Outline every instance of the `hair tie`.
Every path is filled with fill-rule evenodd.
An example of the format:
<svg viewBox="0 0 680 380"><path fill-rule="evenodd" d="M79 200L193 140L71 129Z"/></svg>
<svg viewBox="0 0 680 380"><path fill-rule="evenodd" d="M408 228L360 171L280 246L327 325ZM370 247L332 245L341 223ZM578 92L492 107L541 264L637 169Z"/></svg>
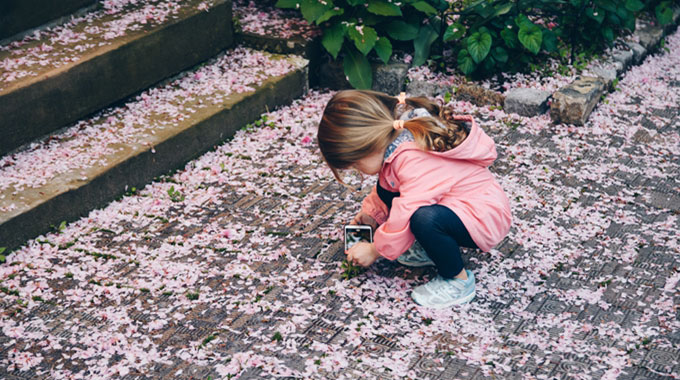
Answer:
<svg viewBox="0 0 680 380"><path fill-rule="evenodd" d="M397 97L398 101L398 104L406 104L406 94L405 92L401 92Z"/></svg>
<svg viewBox="0 0 680 380"><path fill-rule="evenodd" d="M404 128L404 120L394 120L393 123L393 128L396 130L400 130Z"/></svg>

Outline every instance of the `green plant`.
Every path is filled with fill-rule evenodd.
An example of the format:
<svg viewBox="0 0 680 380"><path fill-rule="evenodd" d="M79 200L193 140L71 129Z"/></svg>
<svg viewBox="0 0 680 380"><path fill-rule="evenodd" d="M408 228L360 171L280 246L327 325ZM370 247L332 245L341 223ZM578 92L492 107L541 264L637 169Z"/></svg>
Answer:
<svg viewBox="0 0 680 380"><path fill-rule="evenodd" d="M577 51L597 50L611 44L618 35L635 29L636 16L646 6L639 0L526 0L522 1L502 0L477 0L462 8L453 8L447 14L447 27L443 37L444 41L452 43L457 59L458 68L467 75L472 74L484 75L502 71L517 71L531 66L545 56L552 56L564 60L568 55L573 64Z"/></svg>
<svg viewBox="0 0 680 380"><path fill-rule="evenodd" d="M346 280L348 280L358 276L362 274L365 270L364 268L360 266L356 266L350 262L346 260L344 260L341 265L342 270L343 268L342 278Z"/></svg>
<svg viewBox="0 0 680 380"><path fill-rule="evenodd" d="M373 53L386 64L392 55L394 45L412 44L414 55L413 65L421 65L428 59L432 45L443 31L441 17L449 6L446 0L403 0L399 2L388 0L278 0L276 6L280 8L300 9L303 17L309 22L319 25L323 31L322 44L325 49L333 58L342 60L344 71L352 87L364 89L371 88L372 82L372 73L369 55Z"/></svg>
<svg viewBox="0 0 680 380"><path fill-rule="evenodd" d="M6 247L0 247L0 263L5 263L6 261L6 256L4 254Z"/></svg>
<svg viewBox="0 0 680 380"><path fill-rule="evenodd" d="M175 191L174 184L167 192L170 197L171 201L176 202L182 202L185 198L185 197L180 191L176 190Z"/></svg>

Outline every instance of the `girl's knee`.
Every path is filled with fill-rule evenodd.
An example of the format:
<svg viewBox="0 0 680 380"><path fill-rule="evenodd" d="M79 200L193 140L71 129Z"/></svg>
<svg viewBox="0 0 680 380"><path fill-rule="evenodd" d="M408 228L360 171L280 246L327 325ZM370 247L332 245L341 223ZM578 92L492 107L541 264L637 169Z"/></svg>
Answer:
<svg viewBox="0 0 680 380"><path fill-rule="evenodd" d="M436 221L438 212L436 205L429 206L423 206L417 209L412 215L410 219L410 224L412 232L417 236L421 233L432 229L433 225Z"/></svg>

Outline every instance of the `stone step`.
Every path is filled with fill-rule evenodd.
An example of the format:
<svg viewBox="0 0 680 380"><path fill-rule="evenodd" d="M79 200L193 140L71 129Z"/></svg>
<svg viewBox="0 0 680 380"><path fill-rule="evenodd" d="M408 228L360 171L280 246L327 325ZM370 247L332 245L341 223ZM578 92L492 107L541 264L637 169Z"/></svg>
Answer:
<svg viewBox="0 0 680 380"><path fill-rule="evenodd" d="M50 0L4 0L0 2L0 40L10 37L14 35L42 25L48 22L70 14L81 8L91 6L95 4L97 0L62 0L58 1Z"/></svg>
<svg viewBox="0 0 680 380"><path fill-rule="evenodd" d="M318 27L308 24L300 15L298 11L279 9L271 3L246 0L233 0L233 7L234 18L238 20L235 30L235 40L240 44L257 49L279 54L292 54L299 55L309 60L310 85L315 86L318 82L318 69L320 64L323 48L320 41L321 31Z"/></svg>
<svg viewBox="0 0 680 380"><path fill-rule="evenodd" d="M66 24L47 29L0 47L0 116L0 155L21 145L84 117L166 78L212 57L232 44L231 0L155 0L104 2L103 7L76 18Z"/></svg>
<svg viewBox="0 0 680 380"><path fill-rule="evenodd" d="M233 135L238 129L255 120L264 112L301 96L307 89L307 60L297 56L284 56L238 47L143 92L123 105L106 109L47 138L23 147L16 152L0 159L0 247L16 247L31 238L46 232L63 221L71 221L135 188L139 189L154 178L175 169Z"/></svg>

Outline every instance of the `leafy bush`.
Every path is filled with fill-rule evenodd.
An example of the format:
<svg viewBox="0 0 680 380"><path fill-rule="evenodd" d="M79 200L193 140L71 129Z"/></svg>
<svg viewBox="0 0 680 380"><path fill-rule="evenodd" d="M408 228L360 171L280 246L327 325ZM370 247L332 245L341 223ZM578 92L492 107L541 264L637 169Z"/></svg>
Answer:
<svg viewBox="0 0 680 380"><path fill-rule="evenodd" d="M611 45L617 36L628 31L634 31L636 16L646 5L639 0L528 0L522 1L500 0L477 0L458 12L451 12L449 24L444 35L444 40L452 43L457 55L458 68L465 74L477 73L486 74L502 71L516 71L537 60L538 55L554 55L565 57L570 53L573 62L575 48L587 50L597 50L607 45Z"/></svg>
<svg viewBox="0 0 680 380"><path fill-rule="evenodd" d="M458 69L465 74L483 76L499 72L518 71L525 69L546 56L553 56L574 62L577 51L596 51L611 45L618 36L635 30L636 20L641 11L654 14L658 23L664 25L671 22L674 6L680 5L680 0L510 0L402 0L398 2L390 0L278 0L276 6L283 8L298 8L308 22L318 24L323 30L322 44L334 59L342 58L344 71L351 85L357 88L371 88L372 72L369 58L373 53L386 64L392 55L394 46L411 48L414 53L413 66L421 65L431 58L440 58L439 54L431 54L434 45L443 50L445 43L453 50Z"/></svg>
<svg viewBox="0 0 680 380"><path fill-rule="evenodd" d="M323 30L322 45L336 60L340 56L343 62L344 71L351 85L357 88L370 88L372 84L372 73L369 56L372 52L381 60L387 63L393 53L393 45L411 42L414 52L413 65L421 65L429 58L432 44L442 34L441 14L449 8L449 4L444 0L402 0L398 3L387 0L279 0L275 5L280 8L298 8L307 22L319 24Z"/></svg>

